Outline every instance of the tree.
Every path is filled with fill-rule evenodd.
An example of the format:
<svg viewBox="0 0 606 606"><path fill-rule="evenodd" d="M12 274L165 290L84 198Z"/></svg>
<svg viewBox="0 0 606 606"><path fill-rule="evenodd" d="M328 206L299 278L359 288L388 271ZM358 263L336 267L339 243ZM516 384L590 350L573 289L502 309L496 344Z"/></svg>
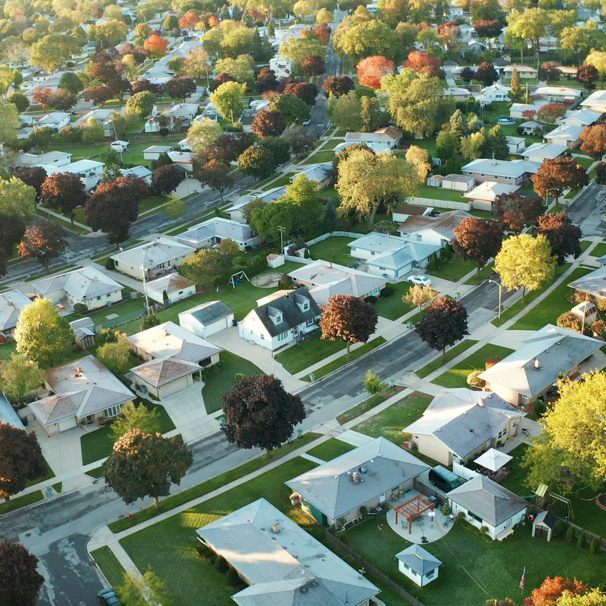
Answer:
<svg viewBox="0 0 606 606"><path fill-rule="evenodd" d="M419 184L417 171L415 167L404 160L394 155L375 154L366 150L355 150L349 157L339 162L338 173L338 180L336 188L341 198L341 208L353 210L368 217L370 229L372 228L378 208L382 202L389 208L403 202L415 193Z"/></svg>
<svg viewBox="0 0 606 606"><path fill-rule="evenodd" d="M204 152L208 148L222 135L223 129L219 123L209 118L202 118L201 120L197 120L192 123L187 133L187 141L193 152L198 153Z"/></svg>
<svg viewBox="0 0 606 606"><path fill-rule="evenodd" d="M605 603L606 599L606 594L598 589L590 589L588 592L581 595L576 595L566 591L557 601L557 606L594 606ZM593 541L597 540L595 537Z"/></svg>
<svg viewBox="0 0 606 606"><path fill-rule="evenodd" d="M157 58L163 56L167 52L168 48L168 44L166 40L162 38L159 34L154 34L152 33L145 41L143 45L144 49L153 57Z"/></svg>
<svg viewBox="0 0 606 606"><path fill-rule="evenodd" d="M103 105L107 101L114 97L114 93L109 87L105 86L91 86L84 91L83 96L84 100L93 102L96 105Z"/></svg>
<svg viewBox="0 0 606 606"><path fill-rule="evenodd" d="M548 83L555 82L561 79L562 73L558 68L558 64L552 61L548 61L541 64L539 68L538 73L539 80L544 81Z"/></svg>
<svg viewBox="0 0 606 606"><path fill-rule="evenodd" d="M280 56L291 60L295 69L300 69L306 57L312 55L325 56L325 47L317 40L309 37L307 38L288 38L280 45L279 52Z"/></svg>
<svg viewBox="0 0 606 606"><path fill-rule="evenodd" d="M516 68L514 67L511 74L510 91L509 95L513 102L519 102L522 98L523 93L520 80L520 76Z"/></svg>
<svg viewBox="0 0 606 606"><path fill-rule="evenodd" d="M221 425L229 443L236 443L238 447L247 449L258 447L270 451L279 447L292 436L295 425L303 421L306 415L304 406L299 396L288 393L283 387L281 381L274 376L262 374L250 377L245 376L236 381L232 388L223 398L223 409L227 420Z"/></svg>
<svg viewBox="0 0 606 606"><path fill-rule="evenodd" d="M246 85L235 82L225 82L218 87L211 95L211 102L217 109L220 114L227 119L234 125L238 123L243 112L244 108L243 96L245 91Z"/></svg>
<svg viewBox="0 0 606 606"><path fill-rule="evenodd" d="M201 82L203 75L206 79L207 86L209 81L209 66L210 58L208 53L202 48L196 47L190 51L185 60L183 68L183 73L188 76L194 78L199 82Z"/></svg>
<svg viewBox="0 0 606 606"><path fill-rule="evenodd" d="M410 69L419 74L423 74L429 77L443 78L443 73L440 59L431 55L427 52L415 50L409 53L407 60L403 64L404 67Z"/></svg>
<svg viewBox="0 0 606 606"><path fill-rule="evenodd" d="M468 84L475 78L475 70L468 66L465 66L461 71L459 75L464 82Z"/></svg>
<svg viewBox="0 0 606 606"><path fill-rule="evenodd" d="M505 228L509 231L519 232L526 227L530 227L536 225L538 218L544 213L544 206L541 198L535 195L530 195L515 193L509 194L502 194L496 197L492 205L492 214L497 220L502 222Z"/></svg>
<svg viewBox="0 0 606 606"><path fill-rule="evenodd" d="M144 497L152 497L157 508L159 503L159 497L169 495L172 482L178 485L193 461L192 453L185 444L176 438L164 438L160 433L152 434L135 429L126 433L114 443L112 453L106 461L105 481L128 505Z"/></svg>
<svg viewBox="0 0 606 606"><path fill-rule="evenodd" d="M538 110L537 115L537 119L545 122L549 124L554 124L558 118L561 118L566 112L568 108L564 104L552 103L544 105Z"/></svg>
<svg viewBox="0 0 606 606"><path fill-rule="evenodd" d="M498 73L492 64L488 62L482 62L478 67L475 72L475 79L482 83L485 86L490 86L499 79Z"/></svg>
<svg viewBox="0 0 606 606"><path fill-rule="evenodd" d="M47 177L47 173L45 169L41 167L34 166L32 167L18 167L14 174L25 183L35 189L37 199L40 198L42 190L42 185Z"/></svg>
<svg viewBox="0 0 606 606"><path fill-rule="evenodd" d="M406 162L415 167L420 182L424 183L432 168L431 159L427 150L418 146L411 145L408 149L405 156Z"/></svg>
<svg viewBox="0 0 606 606"><path fill-rule="evenodd" d="M160 84L152 83L147 79L143 78L138 80L133 83L132 87L134 93L146 92L150 92L157 96L161 95L163 91L163 86Z"/></svg>
<svg viewBox="0 0 606 606"><path fill-rule="evenodd" d="M132 346L124 334L120 334L116 341L103 344L97 349L96 356L110 371L116 374L123 374L129 369L130 363L130 351Z"/></svg>
<svg viewBox="0 0 606 606"><path fill-rule="evenodd" d="M111 432L114 439L118 439L131 431L138 430L144 433L153 434L159 430L160 426L160 416L157 409L151 409L147 407L142 403L138 405L133 402L129 402L122 407L119 416L111 423ZM123 335L117 342L124 341L128 342ZM114 345L117 343L107 343L101 347L108 345Z"/></svg>
<svg viewBox="0 0 606 606"><path fill-rule="evenodd" d="M30 104L27 96L22 93L15 92L8 97L8 101L14 105L19 113L25 112L29 108Z"/></svg>
<svg viewBox="0 0 606 606"><path fill-rule="evenodd" d="M71 219L73 224L74 209L84 205L87 199L87 192L81 179L73 173L63 172L65 173L55 173L47 177L42 184L40 190L41 201L47 207L60 212Z"/></svg>
<svg viewBox="0 0 606 606"><path fill-rule="evenodd" d="M355 91L351 91L348 93L335 98L332 94L329 99L328 110L328 114L333 125L341 129L354 132L360 131L363 127L362 110L362 106L361 101Z"/></svg>
<svg viewBox="0 0 606 606"><path fill-rule="evenodd" d="M301 159L307 156L312 150L318 138L310 134L304 129L296 129L286 132L282 137L289 142L293 156L297 159Z"/></svg>
<svg viewBox="0 0 606 606"><path fill-rule="evenodd" d="M555 269L556 259L553 255L549 242L545 236L541 235L534 237L528 234L521 234L504 240L500 251L495 258L495 270L500 276L502 285L509 290L522 289L523 299L527 290L533 291L539 289L548 281L553 278Z"/></svg>
<svg viewBox="0 0 606 606"><path fill-rule="evenodd" d="M350 91L354 90L355 86L353 80L347 76L330 76L324 80L324 89L327 96L331 94L337 97L346 94Z"/></svg>
<svg viewBox="0 0 606 606"><path fill-rule="evenodd" d="M185 178L185 173L183 169L174 164L168 164L170 165L161 166L154 171L151 179L152 181L151 186L153 191L157 194L166 195L175 191L178 186Z"/></svg>
<svg viewBox="0 0 606 606"><path fill-rule="evenodd" d="M361 60L357 66L357 72L358 80L361 85L376 89L380 88L380 84L382 77L388 74L393 74L395 70L395 66L394 62L382 56L372 56Z"/></svg>
<svg viewBox="0 0 606 606"><path fill-rule="evenodd" d="M22 238L25 231L25 225L21 219L14 215L10 215L0 212L0 256L5 258L12 255L14 247Z"/></svg>
<svg viewBox="0 0 606 606"><path fill-rule="evenodd" d="M441 296L433 301L426 309L425 314L417 325L415 329L420 338L432 348L445 353L446 347L453 345L468 334L468 313L463 304L449 296Z"/></svg>
<svg viewBox="0 0 606 606"><path fill-rule="evenodd" d="M334 295L329 300L327 305L324 309L320 321L320 327L322 332L321 339L328 339L333 341L337 339L343 340L346 344L349 358L351 344L362 342L366 343L370 337L375 331L378 319L377 313L372 305L363 301L357 297L348 295Z"/></svg>
<svg viewBox="0 0 606 606"><path fill-rule="evenodd" d="M16 106L12 102L1 100L0 98L0 142L7 143L12 143L17 141L17 133L19 126L19 113Z"/></svg>
<svg viewBox="0 0 606 606"><path fill-rule="evenodd" d="M22 606L33 606L37 603L40 590L44 582L44 577L37 571L38 559L33 555L22 545L14 541L5 540L0 543L0 576L2 580L0 587L0 603L9 605L10 604Z"/></svg>
<svg viewBox="0 0 606 606"><path fill-rule="evenodd" d="M83 90L84 86L81 80L77 74L68 71L63 73L59 82L59 88L65 89L74 94L77 94Z"/></svg>
<svg viewBox="0 0 606 606"><path fill-rule="evenodd" d="M595 125L585 127L581 133L580 138L582 143L581 150L595 159L600 161L606 150L606 125L602 124L597 124Z"/></svg>
<svg viewBox="0 0 606 606"><path fill-rule="evenodd" d="M168 196L165 208L166 211L169 216L174 219L178 218L184 214L186 208L186 204L184 200L179 198L175 193L168 194Z"/></svg>
<svg viewBox="0 0 606 606"><path fill-rule="evenodd" d="M194 79L182 76L180 77L174 77L164 84L164 90L166 94L172 98L180 99L183 100L196 92L196 85Z"/></svg>
<svg viewBox="0 0 606 606"><path fill-rule="evenodd" d="M584 64L579 67L577 71L577 80L588 90L592 90L595 88L596 84L595 84L599 77L599 73L596 67L592 65L588 64Z"/></svg>
<svg viewBox="0 0 606 606"><path fill-rule="evenodd" d="M122 603L132 606L148 606L149 603L161 604L166 606L170 606L171 602L171 596L166 587L165 583L151 570L148 570L139 577L123 572L123 583L115 589Z"/></svg>
<svg viewBox="0 0 606 606"><path fill-rule="evenodd" d="M268 111L277 111L281 113L287 125L297 124L301 124L310 118L310 107L301 99L293 94L281 94L273 97L268 107Z"/></svg>
<svg viewBox="0 0 606 606"><path fill-rule="evenodd" d="M146 118L151 113L156 101L156 96L152 93L148 91L144 91L139 93L135 93L126 103L126 113L134 115L140 118Z"/></svg>
<svg viewBox="0 0 606 606"><path fill-rule="evenodd" d="M436 291L432 290L430 286L416 284L411 286L407 294L403 295L402 300L405 303L419 308L419 311L422 315L423 306L430 302L437 297L439 293Z"/></svg>
<svg viewBox="0 0 606 606"><path fill-rule="evenodd" d="M386 24L381 21L375 19L367 22L360 23L342 32L337 32L333 40L333 44L336 52L341 56L359 60L365 57L373 55L382 55L389 58L394 56L395 40L395 35L392 29Z"/></svg>
<svg viewBox="0 0 606 606"><path fill-rule="evenodd" d="M524 606L550 606L560 603L558 599L564 595L582 595L590 589L584 584L576 579L572 580L559 576L553 578L547 577L543 582L539 588L533 590L531 597L524 598Z"/></svg>
<svg viewBox="0 0 606 606"><path fill-rule="evenodd" d="M41 385L44 379L44 373L34 361L21 354L13 354L8 360L0 361L0 389L10 401L20 402L27 395Z"/></svg>
<svg viewBox="0 0 606 606"><path fill-rule="evenodd" d="M557 261L558 265L563 265L567 256L571 255L575 258L579 257L582 251L580 242L581 238L581 230L577 225L573 224L569 216L563 212L554 214L548 213L538 218L538 227L535 233L544 235L549 242L552 251L557 257Z"/></svg>
<svg viewBox="0 0 606 606"><path fill-rule="evenodd" d="M318 55L308 55L303 61L302 65L302 69L304 74L309 77L318 76L324 74L326 70L325 66L325 62L323 57Z"/></svg>
<svg viewBox="0 0 606 606"><path fill-rule="evenodd" d="M220 202L223 203L223 198L224 192L231 188L234 182L232 177L229 174L230 166L216 159L211 159L204 166L194 172L195 177L199 180L201 184L206 186L218 192L220 196Z"/></svg>
<svg viewBox="0 0 606 606"><path fill-rule="evenodd" d="M209 158L216 159L227 164L237 160L244 151L254 144L255 140L251 133L241 132L239 133L232 133L224 134L217 138L209 151Z"/></svg>
<svg viewBox="0 0 606 606"><path fill-rule="evenodd" d="M481 38L495 38L499 36L501 32L503 26L501 20L497 19L488 21L479 19L473 23L473 27L477 34Z"/></svg>
<svg viewBox="0 0 606 606"><path fill-rule="evenodd" d="M541 8L530 8L522 12L514 11L509 14L508 19L507 40L512 41L516 40L529 42L534 49L537 59L539 55L540 39L546 35L550 23L549 12Z"/></svg>
<svg viewBox="0 0 606 606"><path fill-rule="evenodd" d="M227 281L229 271L231 268L231 259L218 250L212 249L201 249L184 260L180 267L180 272L187 278L195 282L199 288L208 288Z"/></svg>
<svg viewBox="0 0 606 606"><path fill-rule="evenodd" d="M276 76L273 70L268 67L263 67L257 76L255 85L258 92L263 93L276 90L278 86L278 81Z"/></svg>
<svg viewBox="0 0 606 606"><path fill-rule="evenodd" d="M60 225L54 222L42 219L27 227L24 233L23 238L17 248L18 252L21 257L35 257L43 266L47 270L52 259L60 255L68 247L67 237L67 233Z"/></svg>
<svg viewBox="0 0 606 606"><path fill-rule="evenodd" d="M251 128L254 134L262 138L269 136L278 136L282 134L286 128L287 125L281 112L279 111L274 111L262 110L258 112L253 120Z"/></svg>
<svg viewBox="0 0 606 606"><path fill-rule="evenodd" d="M258 144L254 144L243 152L238 159L239 168L244 174L252 176L258 179L263 179L271 175L278 167L282 162L277 158L272 149Z"/></svg>
<svg viewBox="0 0 606 606"><path fill-rule="evenodd" d="M582 59L593 51L602 52L606 46L606 37L603 32L597 28L597 23L588 22L579 27L573 24L562 29L560 36L560 47L563 55L568 59L572 59L578 64Z"/></svg>
<svg viewBox="0 0 606 606"><path fill-rule="evenodd" d="M588 184L588 178L585 170L572 156L566 156L553 159L546 159L541 165L536 174L532 175L531 180L534 186L536 193L547 200L549 195L554 195L557 203L559 198L565 189L570 189L575 190Z"/></svg>
<svg viewBox="0 0 606 606"><path fill-rule="evenodd" d="M77 50L78 43L75 39L65 34L51 34L43 37L32 45L29 60L32 66L40 67L48 73L56 72L61 66L63 62L69 58L73 52Z"/></svg>
<svg viewBox="0 0 606 606"><path fill-rule="evenodd" d="M12 177L9 179L0 180L0 213L16 216L24 222L28 222L35 216L36 212L35 199L36 201L36 190L32 187L26 184L20 179L16 177Z"/></svg>
<svg viewBox="0 0 606 606"><path fill-rule="evenodd" d="M255 62L249 54L243 54L235 58L227 58L219 59L215 64L215 72L222 73L226 73L233 77L237 82L252 82L254 75Z"/></svg>
<svg viewBox="0 0 606 606"><path fill-rule="evenodd" d="M306 105L311 106L315 105L318 93L318 89L315 84L306 82L289 82L284 89L284 93L294 95L304 102Z"/></svg>
<svg viewBox="0 0 606 606"><path fill-rule="evenodd" d="M497 222L492 220L473 217L469 217L462 220L458 227L454 229L455 238L451 243L456 254L464 260L470 260L476 262L478 274L481 268L485 266L489 259L494 258L502 246L503 236L502 226Z"/></svg>
<svg viewBox="0 0 606 606"><path fill-rule="evenodd" d="M370 370L368 370L365 376L364 383L364 387L367 392L371 395L377 394L384 389L384 385L381 380L378 374Z"/></svg>

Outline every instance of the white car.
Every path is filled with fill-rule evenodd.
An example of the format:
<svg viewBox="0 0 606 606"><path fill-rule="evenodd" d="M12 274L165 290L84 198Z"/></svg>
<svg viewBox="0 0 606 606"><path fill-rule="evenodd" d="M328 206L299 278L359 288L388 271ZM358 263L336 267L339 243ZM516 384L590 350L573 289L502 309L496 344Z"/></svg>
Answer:
<svg viewBox="0 0 606 606"><path fill-rule="evenodd" d="M432 280L427 277L422 275L413 275L408 278L407 281L412 284L420 285L425 286L431 286L432 282L430 281Z"/></svg>

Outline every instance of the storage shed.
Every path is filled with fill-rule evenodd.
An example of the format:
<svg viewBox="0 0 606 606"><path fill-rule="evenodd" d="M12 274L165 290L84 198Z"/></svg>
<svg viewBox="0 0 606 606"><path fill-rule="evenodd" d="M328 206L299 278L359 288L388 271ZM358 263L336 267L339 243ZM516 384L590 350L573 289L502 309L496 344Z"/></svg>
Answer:
<svg viewBox="0 0 606 606"><path fill-rule="evenodd" d="M551 540L555 526L556 520L555 516L551 513L547 511L541 511L536 517L533 522L532 529L532 537L534 538L543 539L550 542Z"/></svg>

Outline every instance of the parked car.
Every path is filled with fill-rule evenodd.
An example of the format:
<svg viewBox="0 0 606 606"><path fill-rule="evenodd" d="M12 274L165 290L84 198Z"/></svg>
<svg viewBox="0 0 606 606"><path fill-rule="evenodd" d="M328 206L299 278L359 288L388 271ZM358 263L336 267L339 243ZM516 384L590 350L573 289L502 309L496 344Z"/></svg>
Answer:
<svg viewBox="0 0 606 606"><path fill-rule="evenodd" d="M421 275L414 275L407 278L407 281L412 284L420 285L425 286L431 286L432 282L428 277Z"/></svg>
<svg viewBox="0 0 606 606"><path fill-rule="evenodd" d="M509 125L516 124L516 119L511 117L502 117L498 118L498 123L502 125Z"/></svg>
<svg viewBox="0 0 606 606"><path fill-rule="evenodd" d="M101 605L106 606L122 606L122 603L114 590L110 588L106 588L98 592L97 596L99 601Z"/></svg>

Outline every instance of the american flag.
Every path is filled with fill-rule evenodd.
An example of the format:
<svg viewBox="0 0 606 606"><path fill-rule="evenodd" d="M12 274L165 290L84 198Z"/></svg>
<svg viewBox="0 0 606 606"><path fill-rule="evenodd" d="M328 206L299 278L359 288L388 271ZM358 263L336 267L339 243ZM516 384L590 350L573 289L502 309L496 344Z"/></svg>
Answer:
<svg viewBox="0 0 606 606"><path fill-rule="evenodd" d="M523 572L519 585L520 590L523 592L525 588L525 568L524 566Z"/></svg>

